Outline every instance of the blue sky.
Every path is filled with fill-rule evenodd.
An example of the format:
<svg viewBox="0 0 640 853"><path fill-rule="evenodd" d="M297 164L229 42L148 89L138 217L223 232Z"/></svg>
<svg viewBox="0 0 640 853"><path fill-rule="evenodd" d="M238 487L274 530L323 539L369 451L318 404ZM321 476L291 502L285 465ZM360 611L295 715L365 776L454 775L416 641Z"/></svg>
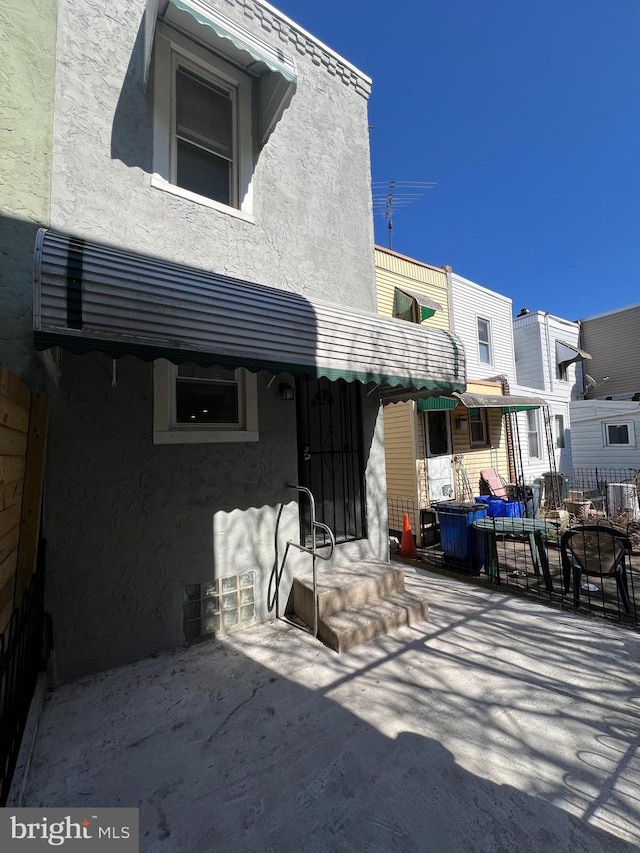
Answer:
<svg viewBox="0 0 640 853"><path fill-rule="evenodd" d="M372 180L437 183L409 206L394 210L393 250L435 265L450 264L456 272L513 299L514 314L523 306L575 319L640 302L640 0L539 0L535 4L514 0L412 0L392 3L378 0L276 0L275 6L374 79L370 104ZM380 214L375 217L375 242L388 246L387 221Z"/></svg>

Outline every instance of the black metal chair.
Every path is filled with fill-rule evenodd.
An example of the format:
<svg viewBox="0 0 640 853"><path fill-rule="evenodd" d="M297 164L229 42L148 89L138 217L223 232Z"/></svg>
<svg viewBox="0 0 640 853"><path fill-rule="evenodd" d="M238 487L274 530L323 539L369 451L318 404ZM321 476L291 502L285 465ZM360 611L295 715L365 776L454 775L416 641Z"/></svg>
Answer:
<svg viewBox="0 0 640 853"><path fill-rule="evenodd" d="M631 544L628 536L615 528L603 525L584 525L566 531L562 536L560 542L561 558L565 591L568 592L572 581L574 602L577 607L580 601L582 576L590 577L615 578L619 598L627 614L631 614L631 609L628 589L627 568L631 553Z"/></svg>

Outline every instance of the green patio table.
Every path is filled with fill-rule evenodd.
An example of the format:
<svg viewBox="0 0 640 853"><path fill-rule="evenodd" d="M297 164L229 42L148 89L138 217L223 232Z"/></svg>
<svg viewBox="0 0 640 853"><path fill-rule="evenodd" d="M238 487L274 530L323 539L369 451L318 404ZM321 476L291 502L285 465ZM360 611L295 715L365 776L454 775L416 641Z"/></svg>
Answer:
<svg viewBox="0 0 640 853"><path fill-rule="evenodd" d="M556 529L550 522L537 519L502 517L486 517L478 519L473 522L473 527L482 533L484 538L485 569L491 581L500 584L500 569L497 548L497 535L509 534L514 535L527 536L531 553L534 571L539 578L541 568L546 590L552 592L553 586L543 533Z"/></svg>

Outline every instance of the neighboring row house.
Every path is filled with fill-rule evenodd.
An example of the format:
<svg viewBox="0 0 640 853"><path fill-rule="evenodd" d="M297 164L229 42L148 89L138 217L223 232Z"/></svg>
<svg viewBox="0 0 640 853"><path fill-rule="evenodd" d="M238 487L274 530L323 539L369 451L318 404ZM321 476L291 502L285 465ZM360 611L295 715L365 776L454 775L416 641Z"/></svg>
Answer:
<svg viewBox="0 0 640 853"><path fill-rule="evenodd" d="M619 479L627 476L626 468L640 470L640 341L638 333L640 326L640 304L625 307L580 320L580 345L590 352L592 358L584 378L583 399L571 404L573 464L580 469L588 467L602 469L602 479Z"/></svg>
<svg viewBox="0 0 640 853"><path fill-rule="evenodd" d="M579 325L541 312L522 311L514 321L511 300L455 273L448 267L433 267L376 246L376 267L379 312L450 330L464 346L468 385L464 393L425 399L390 407L385 410L385 447L391 530L401 530L403 512L409 511L416 531L421 523L421 511L442 500L470 500L481 492L481 471L493 468L504 481L532 485L550 471L570 472L571 465L570 444L570 400L580 397L583 380L582 362L590 357L579 345ZM402 314L407 299L414 304Z"/></svg>
<svg viewBox="0 0 640 853"><path fill-rule="evenodd" d="M308 505L291 486L307 486L317 497L318 519L332 527L338 542L334 562L388 557L387 510L381 404L465 391L463 347L448 330L381 318L376 312L367 105L371 82L362 72L262 0L112 0L108 14L82 0L13 4L5 40L11 43L11 85L17 97L3 181L3 306L0 362L51 398L43 532L48 542L46 610L51 614L60 679L65 680L267 618L285 610L294 575L310 571L310 557L286 545L310 542ZM347 196L329 191L339 185L351 188Z"/></svg>

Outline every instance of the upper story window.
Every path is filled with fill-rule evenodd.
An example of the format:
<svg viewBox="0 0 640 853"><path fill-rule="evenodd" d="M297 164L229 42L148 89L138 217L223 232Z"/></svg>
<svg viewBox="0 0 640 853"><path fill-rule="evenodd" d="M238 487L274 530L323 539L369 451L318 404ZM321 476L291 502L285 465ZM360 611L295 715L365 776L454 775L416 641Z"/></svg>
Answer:
<svg viewBox="0 0 640 853"><path fill-rule="evenodd" d="M237 205L236 176L238 157L235 148L234 115L237 111L235 88L225 83L177 61L175 70L174 149L174 162L172 170L176 185L227 205Z"/></svg>
<svg viewBox="0 0 640 853"><path fill-rule="evenodd" d="M253 134L251 105L252 101L252 81L250 77L204 49L165 27L159 27L156 39L155 80L154 178L153 185L193 201L230 212L239 211L250 216L252 212Z"/></svg>
<svg viewBox="0 0 640 853"><path fill-rule="evenodd" d="M145 14L144 43L144 80L146 86L153 53L154 63L154 148L152 185L193 201L251 220L252 204L252 180L255 158L270 136L292 99L297 83L296 65L283 51L281 45L274 46L262 39L263 32L252 32L211 5L197 0L149 0Z"/></svg>
<svg viewBox="0 0 640 853"><path fill-rule="evenodd" d="M478 344L479 350L479 359L481 363L490 365L493 363L491 341L491 325L490 320L478 317L477 320Z"/></svg>

